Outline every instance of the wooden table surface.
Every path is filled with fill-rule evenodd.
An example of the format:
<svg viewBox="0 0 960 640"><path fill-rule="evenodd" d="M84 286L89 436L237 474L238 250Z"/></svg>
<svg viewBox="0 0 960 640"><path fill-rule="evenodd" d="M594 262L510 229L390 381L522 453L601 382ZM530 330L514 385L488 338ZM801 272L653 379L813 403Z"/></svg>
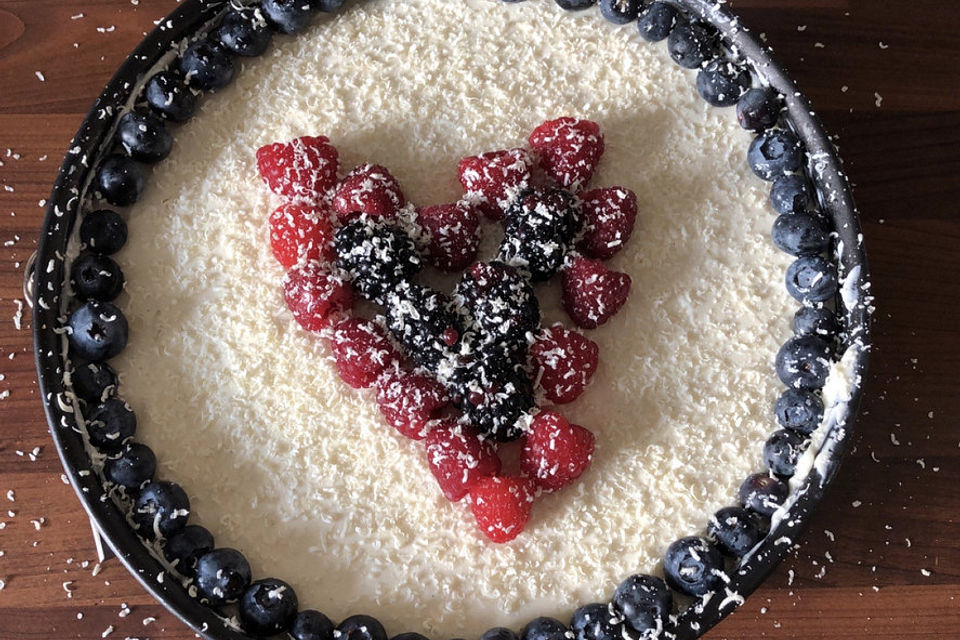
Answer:
<svg viewBox="0 0 960 640"><path fill-rule="evenodd" d="M733 2L746 24L761 33L815 104L830 133L835 134L861 209L877 306L873 360L855 445L836 482L795 551L741 609L706 636L711 639L802 638L857 639L960 638L960 317L960 13L954 0L741 0ZM97 568L90 529L71 488L62 483L60 464L48 435L35 380L28 313L19 321L23 264L35 249L44 203L70 139L102 86L155 20L176 7L175 0L0 0L0 295L0 581L0 640L51 638L99 639L103 636L185 640L194 636L142 590L115 560Z"/></svg>

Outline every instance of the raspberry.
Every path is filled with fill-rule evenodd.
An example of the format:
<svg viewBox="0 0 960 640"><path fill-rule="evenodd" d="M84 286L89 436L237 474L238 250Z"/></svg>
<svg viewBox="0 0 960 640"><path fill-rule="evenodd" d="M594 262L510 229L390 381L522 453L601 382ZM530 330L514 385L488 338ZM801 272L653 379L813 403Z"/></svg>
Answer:
<svg viewBox="0 0 960 640"><path fill-rule="evenodd" d="M418 222L429 234L428 252L432 264L442 271L455 272L465 269L476 257L480 240L479 232L480 222L479 217L473 209L460 203L426 207L418 210Z"/></svg>
<svg viewBox="0 0 960 640"><path fill-rule="evenodd" d="M259 173L273 192L291 199L301 199L312 202L317 202L323 198L326 193L336 185L338 166L338 153L325 136L315 137L304 136L285 143L276 143L263 146L256 152L256 156Z"/></svg>
<svg viewBox="0 0 960 640"><path fill-rule="evenodd" d="M290 268L302 259L330 262L335 258L332 244L333 232L329 217L325 211L317 207L301 203L287 203L276 209L269 219L271 245L274 255L283 267Z"/></svg>
<svg viewBox="0 0 960 640"><path fill-rule="evenodd" d="M527 478L494 476L480 480L470 491L472 512L482 532L493 542L504 543L516 538L523 530L529 519L536 492L534 483Z"/></svg>
<svg viewBox="0 0 960 640"><path fill-rule="evenodd" d="M610 270L601 262L577 256L563 271L562 280L562 297L564 308L578 326L585 329L591 329L601 326L620 310L628 297L631 285L631 278L627 274Z"/></svg>
<svg viewBox="0 0 960 640"><path fill-rule="evenodd" d="M284 297L288 307L301 326L308 331L318 331L328 326L335 315L349 310L352 305L353 297L351 288L343 280L332 274L320 262L310 261L292 268L283 279Z"/></svg>
<svg viewBox="0 0 960 640"><path fill-rule="evenodd" d="M521 457L521 470L541 488L548 491L555 491L572 483L589 467L594 449L594 435L588 430L578 425L569 423L563 416L553 411L544 411L536 416L532 422L531 429L524 442Z"/></svg>
<svg viewBox="0 0 960 640"><path fill-rule="evenodd" d="M458 163L458 174L460 182L468 196L475 201L482 212L492 220L499 220L503 218L506 205L516 193L528 187L531 179L531 160L527 151L519 148L490 152L475 156L464 158Z"/></svg>
<svg viewBox="0 0 960 640"><path fill-rule="evenodd" d="M581 194L582 208L585 224L585 234L578 247L591 258L607 260L619 251L632 235L637 214L637 196L630 190L618 187L612 187L593 190Z"/></svg>
<svg viewBox="0 0 960 640"><path fill-rule="evenodd" d="M341 322L336 326L331 343L338 371L344 382L355 388L367 388L373 385L387 367L399 362L400 356L379 326L367 320L351 317Z"/></svg>
<svg viewBox="0 0 960 640"><path fill-rule="evenodd" d="M604 151L604 139L599 127L595 122L565 117L556 120L544 122L530 134L529 143L532 149L539 154L541 167L562 186L576 190L584 186L589 182Z"/></svg>
<svg viewBox="0 0 960 640"><path fill-rule="evenodd" d="M442 491L448 499L455 502L461 500L477 482L484 478L499 474L501 467L501 462L494 447L487 441L482 440L474 429L454 423L443 423L430 431L426 437L426 451L428 464Z"/></svg>
<svg viewBox="0 0 960 640"><path fill-rule="evenodd" d="M558 325L544 330L531 348L531 358L540 371L539 383L547 399L556 404L566 404L575 400L590 382L597 368L599 351L597 344L576 331L569 331Z"/></svg>
<svg viewBox="0 0 960 640"><path fill-rule="evenodd" d="M359 213L365 213L374 216L392 217L407 204L398 182L385 167L373 164L363 164L353 169L338 185L334 194L333 207L341 220L346 220Z"/></svg>
<svg viewBox="0 0 960 640"><path fill-rule="evenodd" d="M403 435L412 439L419 440L424 438L428 429L428 423L437 417L448 404L448 400L442 386L431 378L397 368L387 370L377 381L377 402L381 412L387 421Z"/></svg>

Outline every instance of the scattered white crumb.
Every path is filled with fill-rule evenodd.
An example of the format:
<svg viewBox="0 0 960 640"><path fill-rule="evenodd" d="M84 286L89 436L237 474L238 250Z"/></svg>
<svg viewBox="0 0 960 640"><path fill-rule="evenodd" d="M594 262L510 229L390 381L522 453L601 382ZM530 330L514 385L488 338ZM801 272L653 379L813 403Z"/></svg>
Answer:
<svg viewBox="0 0 960 640"><path fill-rule="evenodd" d="M921 569L920 571L923 576L928 577L932 575L932 572L926 569Z"/></svg>
<svg viewBox="0 0 960 640"><path fill-rule="evenodd" d="M7 491L6 496L7 500L11 502L15 502L15 494L13 489L11 489Z"/></svg>
<svg viewBox="0 0 960 640"><path fill-rule="evenodd" d="M71 15L71 20L75 20L84 18L85 14L81 12L72 16Z"/></svg>
<svg viewBox="0 0 960 640"><path fill-rule="evenodd" d="M102 633L100 637L105 638L115 631L113 625L109 625Z"/></svg>
<svg viewBox="0 0 960 640"><path fill-rule="evenodd" d="M863 503L859 500L854 500L851 504L851 505L853 508L857 508L861 506L862 504Z"/></svg>
<svg viewBox="0 0 960 640"><path fill-rule="evenodd" d="M875 92L874 95L876 100L875 103L876 107L879 108L882 106L883 98L878 92Z"/></svg>
<svg viewBox="0 0 960 640"><path fill-rule="evenodd" d="M890 437L891 443L895 446L900 446L900 442L897 440L896 435L892 432L890 433Z"/></svg>
<svg viewBox="0 0 960 640"><path fill-rule="evenodd" d="M143 626L147 626L152 623L156 622L156 618L151 616L147 616L149 617L145 617L142 621Z"/></svg>
<svg viewBox="0 0 960 640"><path fill-rule="evenodd" d="M878 43L880 49L884 49L884 50L889 48L889 45L881 41Z"/></svg>
<svg viewBox="0 0 960 640"><path fill-rule="evenodd" d="M14 299L13 301L17 308L15 313L13 317L13 321L14 325L17 330L21 330L21 323L23 312L23 301L18 299Z"/></svg>
<svg viewBox="0 0 960 640"><path fill-rule="evenodd" d="M39 70L34 72L36 76L41 82L45 82L45 78L44 74L40 71Z"/></svg>
<svg viewBox="0 0 960 640"><path fill-rule="evenodd" d="M108 27L97 27L97 31L100 33L109 33L115 31L116 29L115 25L112 25Z"/></svg>
<svg viewBox="0 0 960 640"><path fill-rule="evenodd" d="M798 32L802 32L806 31L807 27L807 25L798 25L797 30Z"/></svg>

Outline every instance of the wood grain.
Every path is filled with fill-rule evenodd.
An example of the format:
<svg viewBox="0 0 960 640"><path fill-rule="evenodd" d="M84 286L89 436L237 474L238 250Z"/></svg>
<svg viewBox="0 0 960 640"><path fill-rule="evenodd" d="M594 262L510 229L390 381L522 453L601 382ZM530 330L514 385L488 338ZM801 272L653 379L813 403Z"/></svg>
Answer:
<svg viewBox="0 0 960 640"><path fill-rule="evenodd" d="M856 445L798 549L744 606L707 636L711 640L959 638L960 634L960 273L960 50L960 14L953 0L740 0L734 3L746 23L764 36L816 106L829 131L837 135L863 217L877 303L875 349ZM0 293L0 392L11 391L0 403L0 543L0 640L21 640L51 637L97 639L111 626L115 637L186 640L194 636L142 590L114 560L93 577L94 551L88 525L70 488L61 483L59 463L48 437L35 382L27 313L19 330L14 325L24 263L35 247L43 206L69 140L101 87L154 21L176 6L175 0L0 0ZM132 612L121 618L124 603Z"/></svg>

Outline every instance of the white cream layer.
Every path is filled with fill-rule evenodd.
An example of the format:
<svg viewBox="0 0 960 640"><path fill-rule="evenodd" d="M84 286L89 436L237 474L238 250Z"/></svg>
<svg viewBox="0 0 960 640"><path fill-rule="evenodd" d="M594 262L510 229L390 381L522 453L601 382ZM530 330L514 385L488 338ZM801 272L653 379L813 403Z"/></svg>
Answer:
<svg viewBox="0 0 960 640"><path fill-rule="evenodd" d="M201 114L177 132L174 153L154 172L143 200L133 209L129 243L120 258L129 283L122 303L131 323L131 345L118 361L123 392L140 416L139 437L158 452L162 477L182 483L193 501L193 519L214 531L219 545L242 549L258 576L278 576L294 585L303 607L319 608L336 619L358 611L377 615L392 633L413 629L437 637L473 637L494 624L517 627L538 614L565 617L579 604L609 597L616 582L634 571L654 572L669 541L701 530L713 510L732 503L740 480L758 468L761 443L774 428L771 407L779 388L772 364L778 346L788 335L793 305L781 284L788 259L771 246L765 185L751 175L745 160L749 136L736 125L733 110L709 108L696 94L693 74L676 68L661 45L642 43L632 26L614 28L593 11L568 15L549 0L510 4L487 0L369 0L317 23L299 38L280 37L263 60L245 61L234 85L203 103ZM600 344L601 364L592 387L563 413L598 435L594 465L576 486L538 501L528 530L511 544L494 545L481 536L465 506L446 502L427 469L420 444L402 439L382 422L370 391L355 391L340 383L323 342L299 329L284 306L279 283L283 273L268 251L266 220L275 202L257 178L253 152L262 144L306 134L328 135L340 151L344 170L364 161L383 163L398 177L409 200L422 205L454 201L461 195L454 167L461 156L522 144L535 125L565 114L599 121L608 147L594 185L622 185L637 192L641 212L635 236L611 265L633 276L633 293L621 314L589 336ZM555 287L540 293L547 320L567 322Z"/></svg>

